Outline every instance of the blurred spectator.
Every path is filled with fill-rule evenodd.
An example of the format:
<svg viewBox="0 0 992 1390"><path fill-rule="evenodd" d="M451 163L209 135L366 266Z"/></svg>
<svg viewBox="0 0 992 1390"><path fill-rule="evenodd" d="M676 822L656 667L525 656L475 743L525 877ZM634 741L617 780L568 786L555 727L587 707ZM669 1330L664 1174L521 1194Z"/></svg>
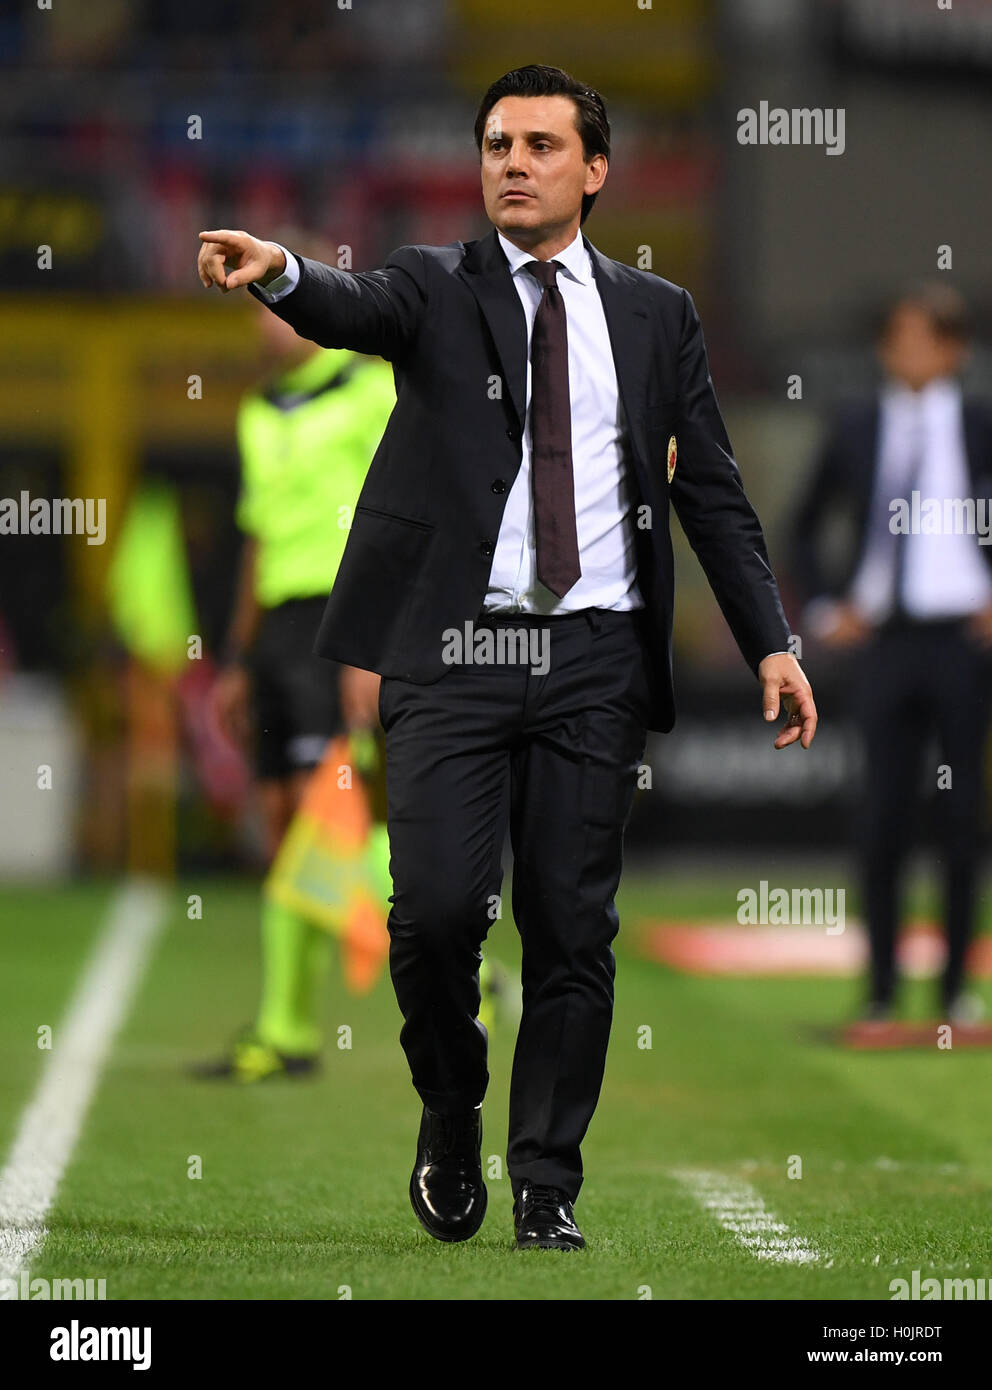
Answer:
<svg viewBox="0 0 992 1390"><path fill-rule="evenodd" d="M969 334L964 303L954 290L935 284L900 295L887 312L877 345L885 382L875 396L843 410L833 424L796 516L794 567L807 600L805 630L835 651L851 653L847 682L866 749L866 776L859 842L865 911L871 947L871 972L866 1019L884 1021L891 1013L897 984L894 953L898 922L901 873L913 836L913 812L920 802L921 784L936 791L942 847L947 958L941 986L942 1017L969 1022L978 1004L964 993L965 959L975 919L975 885L982 811L982 750L988 727L992 626L992 561L988 512L992 490L992 406L963 398L959 379ZM845 560L831 564L828 544L837 515L845 517L854 542ZM927 760L934 735L939 742L939 766Z"/></svg>

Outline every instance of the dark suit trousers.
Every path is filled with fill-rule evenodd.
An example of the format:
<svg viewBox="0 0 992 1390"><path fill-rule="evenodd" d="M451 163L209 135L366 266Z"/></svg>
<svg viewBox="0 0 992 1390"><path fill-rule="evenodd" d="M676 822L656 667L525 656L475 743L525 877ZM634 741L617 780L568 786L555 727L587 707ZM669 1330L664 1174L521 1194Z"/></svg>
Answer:
<svg viewBox="0 0 992 1390"><path fill-rule="evenodd" d="M976 878L983 808L983 748L989 721L990 659L973 642L960 622L902 622L880 630L869 646L857 681L860 720L866 745L866 785L860 825L863 887L871 950L871 995L874 1000L890 1002L896 984L894 953L898 922L901 870L913 839L914 815L922 794L935 797L939 838L938 860L943 872L947 958L942 984L943 1003L948 1003L962 988L967 950L974 927ZM938 790L938 766L950 769L951 786Z"/></svg>
<svg viewBox="0 0 992 1390"><path fill-rule="evenodd" d="M424 686L389 677L381 681L380 714L386 734L388 818L393 886L389 919L391 977L404 1021L400 1036L417 1092L425 1104L442 1114L463 1111L482 1102L488 1083L486 1028L478 1021L480 946L500 912L502 850L508 825L513 853L513 916L522 941L523 1010L512 1068L507 1166L515 1196L524 1180L562 1187L574 1201L582 1182L580 1146L600 1094L612 1017L615 962L611 944L620 926L614 900L621 873L623 835L645 746L649 709L649 677L642 636L644 613L589 610L565 617L536 619L502 614L496 624L548 629L551 668L541 676L528 665L454 665L440 681Z"/></svg>

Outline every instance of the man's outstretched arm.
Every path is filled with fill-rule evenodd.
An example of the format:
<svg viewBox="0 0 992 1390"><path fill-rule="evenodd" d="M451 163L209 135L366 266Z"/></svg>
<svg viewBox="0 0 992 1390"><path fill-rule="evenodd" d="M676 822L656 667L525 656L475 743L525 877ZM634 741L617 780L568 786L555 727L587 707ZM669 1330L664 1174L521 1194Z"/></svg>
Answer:
<svg viewBox="0 0 992 1390"><path fill-rule="evenodd" d="M223 291L246 286L276 314L292 326L299 335L328 348L347 348L393 361L412 345L421 322L426 299L423 259L417 247L402 247L391 255L383 269L366 272L343 271L298 255L299 281L292 290L270 303L261 291L284 275L287 269L286 253L277 243L260 240L243 231L220 229L201 232L197 271L205 287L217 286Z"/></svg>

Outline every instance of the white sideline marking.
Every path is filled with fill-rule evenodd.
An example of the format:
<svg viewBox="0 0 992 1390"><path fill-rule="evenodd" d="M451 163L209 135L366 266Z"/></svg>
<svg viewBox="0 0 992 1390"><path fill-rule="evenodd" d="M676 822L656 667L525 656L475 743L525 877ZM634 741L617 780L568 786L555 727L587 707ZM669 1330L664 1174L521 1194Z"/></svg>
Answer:
<svg viewBox="0 0 992 1390"><path fill-rule="evenodd" d="M748 1184L716 1172L699 1170L677 1169L672 1171L672 1176L689 1188L696 1200L718 1220L721 1226L758 1259L784 1263L811 1263L821 1259L819 1252L800 1237L789 1234L789 1227L766 1208L760 1194Z"/></svg>
<svg viewBox="0 0 992 1390"><path fill-rule="evenodd" d="M166 918L167 891L154 881L134 879L125 884L114 897L108 917L60 1026L56 1030L40 1081L24 1113L7 1162L0 1175L0 1280L17 1280L31 1252L47 1234L44 1221L74 1149L113 1039L125 1018L151 948Z"/></svg>

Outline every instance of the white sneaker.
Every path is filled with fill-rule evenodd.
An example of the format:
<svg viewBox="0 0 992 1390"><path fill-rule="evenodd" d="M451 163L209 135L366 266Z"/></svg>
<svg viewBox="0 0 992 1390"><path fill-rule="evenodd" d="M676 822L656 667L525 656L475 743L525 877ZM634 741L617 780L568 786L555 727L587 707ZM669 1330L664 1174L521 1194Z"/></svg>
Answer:
<svg viewBox="0 0 992 1390"><path fill-rule="evenodd" d="M986 1009L984 1002L981 997L973 993L966 993L962 992L953 999L946 1009L946 1017L952 1024L967 1025L977 1024L985 1017Z"/></svg>

